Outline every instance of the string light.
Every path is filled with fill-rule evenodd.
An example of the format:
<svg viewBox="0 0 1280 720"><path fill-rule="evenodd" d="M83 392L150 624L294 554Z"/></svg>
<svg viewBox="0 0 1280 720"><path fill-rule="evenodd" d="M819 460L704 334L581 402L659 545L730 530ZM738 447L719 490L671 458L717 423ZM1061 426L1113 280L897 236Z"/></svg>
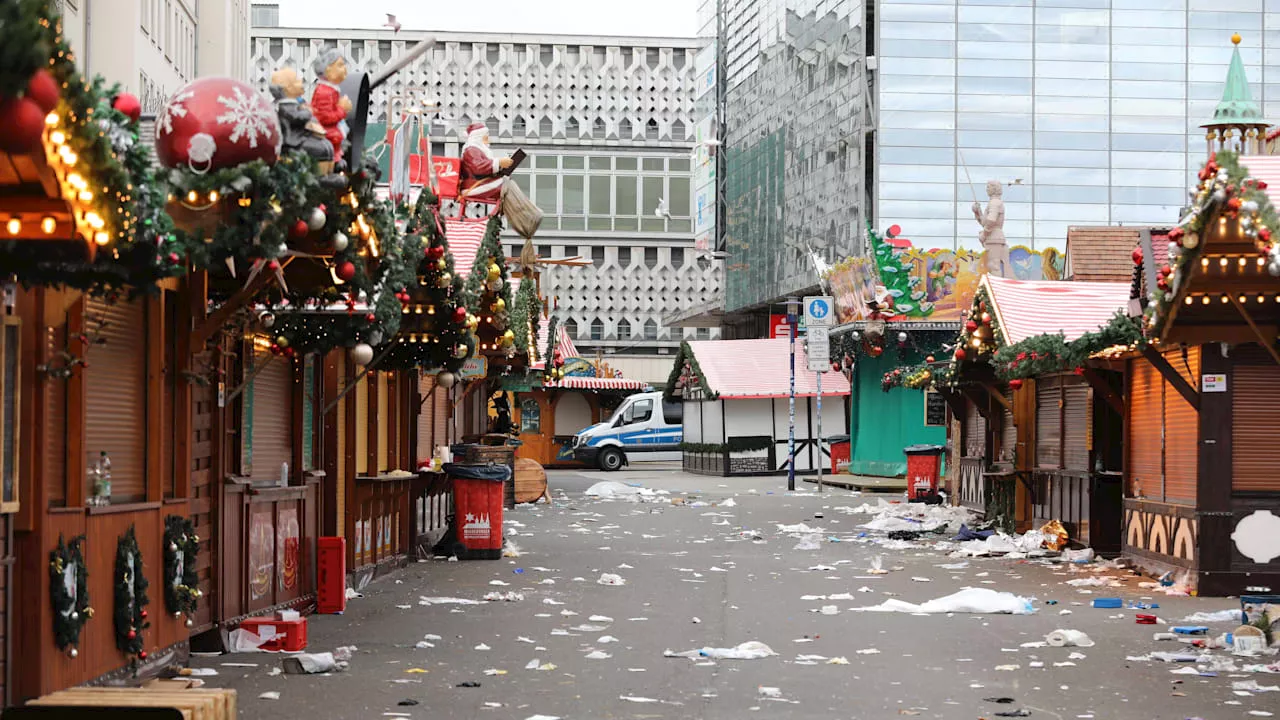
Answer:
<svg viewBox="0 0 1280 720"><path fill-rule="evenodd" d="M1192 304L1193 300L1192 296L1187 296L1185 299L1185 304L1190 305Z"/></svg>
<svg viewBox="0 0 1280 720"><path fill-rule="evenodd" d="M55 232L57 223L55 217L46 215L41 219L41 228L44 233L48 235L51 235Z"/></svg>
<svg viewBox="0 0 1280 720"><path fill-rule="evenodd" d="M1202 303L1203 305L1207 305L1211 302L1209 296L1205 295L1206 296L1202 296Z"/></svg>
<svg viewBox="0 0 1280 720"><path fill-rule="evenodd" d="M17 216L13 216L6 222L6 228L9 234L15 236L21 232L22 226L21 219Z"/></svg>

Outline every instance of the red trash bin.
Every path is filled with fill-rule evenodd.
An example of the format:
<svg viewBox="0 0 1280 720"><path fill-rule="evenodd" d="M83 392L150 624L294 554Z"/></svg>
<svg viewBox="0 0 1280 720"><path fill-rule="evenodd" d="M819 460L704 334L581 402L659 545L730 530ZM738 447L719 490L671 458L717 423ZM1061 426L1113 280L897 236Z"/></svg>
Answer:
<svg viewBox="0 0 1280 720"><path fill-rule="evenodd" d="M509 466L495 464L477 465L447 464L444 469L452 481L454 498L454 554L460 559L501 559L503 540L502 528L505 484L511 475Z"/></svg>
<svg viewBox="0 0 1280 720"><path fill-rule="evenodd" d="M830 450L831 466L831 472L833 475L848 472L850 463L851 445L850 436L846 435L839 435L828 438Z"/></svg>
<svg viewBox="0 0 1280 720"><path fill-rule="evenodd" d="M323 614L340 614L345 611L346 601L346 542L344 537L320 537L317 543L317 561L318 571L316 612Z"/></svg>
<svg viewBox="0 0 1280 720"><path fill-rule="evenodd" d="M903 448L907 458L907 484L909 500L920 500L937 494L939 485L940 465L944 447L939 445L916 445Z"/></svg>

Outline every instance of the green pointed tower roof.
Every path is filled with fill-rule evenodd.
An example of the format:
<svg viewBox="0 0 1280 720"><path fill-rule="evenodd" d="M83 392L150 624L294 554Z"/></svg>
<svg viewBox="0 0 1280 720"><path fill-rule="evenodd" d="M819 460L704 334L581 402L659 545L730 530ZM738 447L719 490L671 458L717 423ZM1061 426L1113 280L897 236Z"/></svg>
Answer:
<svg viewBox="0 0 1280 720"><path fill-rule="evenodd" d="M1234 34L1231 39L1234 46L1226 80L1223 96L1216 109L1212 120L1206 127L1216 125L1267 124L1257 103L1253 100L1244 66L1238 48L1241 38L1240 34Z"/></svg>

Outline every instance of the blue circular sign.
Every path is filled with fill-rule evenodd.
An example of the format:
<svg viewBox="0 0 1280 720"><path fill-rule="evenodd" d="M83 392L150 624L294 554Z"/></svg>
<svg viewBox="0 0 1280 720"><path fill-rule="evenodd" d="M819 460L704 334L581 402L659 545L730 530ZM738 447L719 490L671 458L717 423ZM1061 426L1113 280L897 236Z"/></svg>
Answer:
<svg viewBox="0 0 1280 720"><path fill-rule="evenodd" d="M810 316L817 319L824 318L829 314L830 310L828 303L823 299L815 299L810 302L809 311Z"/></svg>

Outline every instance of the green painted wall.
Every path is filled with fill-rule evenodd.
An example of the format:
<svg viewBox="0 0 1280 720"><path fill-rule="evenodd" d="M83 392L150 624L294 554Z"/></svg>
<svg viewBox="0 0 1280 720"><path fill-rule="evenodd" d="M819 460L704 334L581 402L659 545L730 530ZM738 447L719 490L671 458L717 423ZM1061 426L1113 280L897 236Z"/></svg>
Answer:
<svg viewBox="0 0 1280 720"><path fill-rule="evenodd" d="M925 427L924 422L924 391L897 387L886 393L880 388L883 376L895 367L919 362L918 358L900 359L896 352L888 351L879 358L859 357L854 379L850 426L852 438L850 473L886 477L905 476L906 460L902 448L917 444L944 444L946 440L946 427Z"/></svg>

